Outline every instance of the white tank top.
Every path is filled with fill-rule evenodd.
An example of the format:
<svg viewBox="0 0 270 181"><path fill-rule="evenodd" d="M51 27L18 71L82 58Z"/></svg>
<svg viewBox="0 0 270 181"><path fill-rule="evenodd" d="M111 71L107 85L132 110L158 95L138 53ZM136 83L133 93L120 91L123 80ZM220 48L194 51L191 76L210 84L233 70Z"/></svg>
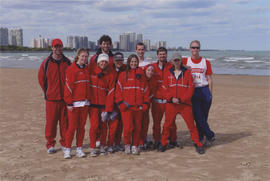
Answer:
<svg viewBox="0 0 270 181"><path fill-rule="evenodd" d="M194 83L195 87L200 87L207 86L208 84L208 82L206 76L207 65L206 64L206 59L204 58L203 57L201 61L199 61L201 62L197 64L192 62L191 57L188 57L187 64L189 66L193 69L191 70Z"/></svg>

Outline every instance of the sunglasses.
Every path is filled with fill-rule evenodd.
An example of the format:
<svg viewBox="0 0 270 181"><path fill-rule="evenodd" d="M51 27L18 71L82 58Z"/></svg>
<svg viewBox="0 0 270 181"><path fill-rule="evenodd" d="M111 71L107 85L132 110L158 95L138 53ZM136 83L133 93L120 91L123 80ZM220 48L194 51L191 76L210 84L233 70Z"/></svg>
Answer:
<svg viewBox="0 0 270 181"><path fill-rule="evenodd" d="M191 49L200 49L200 47L191 47Z"/></svg>

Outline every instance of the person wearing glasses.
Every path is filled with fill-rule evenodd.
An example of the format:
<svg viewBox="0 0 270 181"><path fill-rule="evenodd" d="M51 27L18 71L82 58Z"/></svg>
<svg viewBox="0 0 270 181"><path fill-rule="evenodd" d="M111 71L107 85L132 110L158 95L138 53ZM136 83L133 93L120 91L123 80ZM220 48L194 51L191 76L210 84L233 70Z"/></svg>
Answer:
<svg viewBox="0 0 270 181"><path fill-rule="evenodd" d="M212 73L211 63L207 59L203 58L199 55L200 49L200 41L194 39L190 44L191 57L185 58L183 60L183 64L184 64L191 68L192 75L194 82L195 90L192 99L192 104L194 117L199 134L200 141L204 141L205 136L206 138L206 143L212 143L215 139L215 134L210 128L208 121L208 116L212 101L213 86Z"/></svg>

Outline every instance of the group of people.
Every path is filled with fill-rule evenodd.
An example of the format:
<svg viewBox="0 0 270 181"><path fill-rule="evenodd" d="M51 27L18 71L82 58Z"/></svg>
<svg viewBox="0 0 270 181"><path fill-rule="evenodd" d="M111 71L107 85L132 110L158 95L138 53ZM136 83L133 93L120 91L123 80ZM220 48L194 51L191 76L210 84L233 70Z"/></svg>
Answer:
<svg viewBox="0 0 270 181"><path fill-rule="evenodd" d="M144 56L145 48L144 43L136 43L136 53L128 56L126 64L124 62L124 55L120 52L112 53L110 49L112 41L109 35L102 35L99 40L99 50L89 59L89 52L85 49L79 49L73 63L62 53L63 45L61 39L54 39L51 44L52 52L41 64L38 74L39 83L44 93L46 104L46 121L45 132L47 150L49 154L55 153L56 136L58 122L60 129L60 143L65 159L71 158L71 146L76 132L76 156L81 157L87 156L82 149L85 132L85 126L88 114L90 122L89 136L90 140L90 156L94 157L123 150L126 154L139 154L141 150L145 150L151 148L163 152L170 147L177 147L177 129L175 120L178 113L182 116L186 123L196 150L200 154L205 153L203 142L212 142L216 139L214 132L210 129L207 119L212 100L212 94L213 86L211 65L209 61L199 56L200 42L194 39L190 44L191 57L183 58L180 53L174 53L171 60L167 61L167 50L164 46L157 49L157 62L147 62ZM153 121L153 143L147 136L151 110ZM165 113L165 120L162 131L161 121ZM120 143L123 138L124 146Z"/></svg>

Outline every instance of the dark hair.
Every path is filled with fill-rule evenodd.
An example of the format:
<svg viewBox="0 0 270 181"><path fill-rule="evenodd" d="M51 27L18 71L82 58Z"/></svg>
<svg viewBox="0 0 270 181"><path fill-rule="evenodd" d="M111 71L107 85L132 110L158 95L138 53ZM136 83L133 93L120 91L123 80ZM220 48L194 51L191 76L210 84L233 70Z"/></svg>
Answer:
<svg viewBox="0 0 270 181"><path fill-rule="evenodd" d="M144 43L140 42L139 41L136 45L136 50L137 48L137 46L144 46L144 50L145 48L145 47Z"/></svg>
<svg viewBox="0 0 270 181"><path fill-rule="evenodd" d="M110 44L112 44L112 40L110 36L106 35L102 35L99 40L99 44L101 45L103 41L106 42L110 42Z"/></svg>
<svg viewBox="0 0 270 181"><path fill-rule="evenodd" d="M139 64L139 59L137 55L136 54L133 54L129 55L129 56L127 60L126 73L126 82L128 79L128 73L131 68L130 65L130 61L131 63L132 58L136 58L136 59Z"/></svg>
<svg viewBox="0 0 270 181"><path fill-rule="evenodd" d="M77 50L77 54L74 59L74 60L77 64L78 58L79 60L79 55L84 52L86 52L88 55L89 57L89 53L88 50L84 48L81 48Z"/></svg>
<svg viewBox="0 0 270 181"><path fill-rule="evenodd" d="M157 54L160 52L166 52L167 55L167 49L164 47L159 47L157 50Z"/></svg>

